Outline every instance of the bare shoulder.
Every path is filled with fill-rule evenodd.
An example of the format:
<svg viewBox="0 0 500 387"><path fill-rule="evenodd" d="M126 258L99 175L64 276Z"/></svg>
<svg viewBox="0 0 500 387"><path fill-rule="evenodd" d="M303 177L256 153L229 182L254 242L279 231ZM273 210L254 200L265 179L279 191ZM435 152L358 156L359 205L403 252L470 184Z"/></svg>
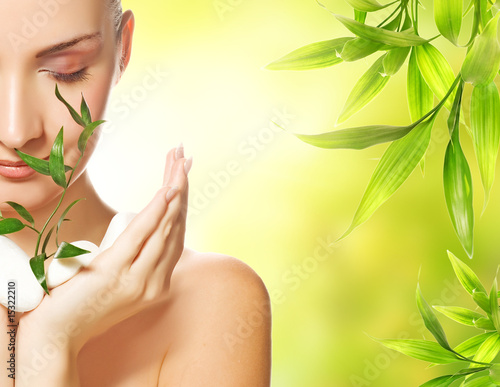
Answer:
<svg viewBox="0 0 500 387"><path fill-rule="evenodd" d="M172 275L171 292L171 321L169 325L176 333L162 368L162 386L248 386L269 387L271 354L271 315L269 295L263 282L253 269L246 264L232 256L210 252L198 252L187 248Z"/></svg>

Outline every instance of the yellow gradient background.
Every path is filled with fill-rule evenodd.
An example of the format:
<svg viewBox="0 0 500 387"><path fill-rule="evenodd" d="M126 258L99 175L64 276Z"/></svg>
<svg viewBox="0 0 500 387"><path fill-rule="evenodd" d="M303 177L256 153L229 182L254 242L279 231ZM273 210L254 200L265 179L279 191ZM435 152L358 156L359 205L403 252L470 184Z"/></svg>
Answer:
<svg viewBox="0 0 500 387"><path fill-rule="evenodd" d="M430 338L416 314L415 291L418 279L428 303L474 307L456 282L446 254L447 248L469 263L488 288L496 272L500 240L497 220L500 213L497 183L493 188L489 206L482 217L483 193L471 142L464 129L462 137L473 175L476 210L475 257L469 261L455 236L445 206L442 184L442 169L447 132L444 113L436 122L424 177L417 169L399 191L367 222L327 252L324 245L337 239L347 228L385 145L359 151L318 149L299 141L291 132L315 134L332 130L352 86L378 55L353 63L343 63L327 69L302 72L279 72L262 69L267 64L301 45L351 34L313 0L233 0L151 1L126 0L123 7L132 9L136 17L133 58L124 77L113 93L107 116L110 122L89 168L99 192L117 210L140 211L160 185L166 152L182 140L187 155L195 157L190 177L190 210L186 245L198 250L226 253L247 262L265 281L273 300L273 387L416 386L446 370L439 367L427 369L427 364L384 349L368 336L387 338ZM399 125L410 123L406 100L406 63L375 101L338 128L379 123ZM476 332L441 318L453 346ZM441 40L435 44L446 53L456 73L459 69L464 52ZM325 4L336 13L351 16L353 11L342 0L324 0ZM433 3L424 1L427 10L422 13L421 19L429 18ZM431 19L427 36L436 32ZM251 340L251 332L246 331L240 339ZM281 124L287 131L277 128L271 121ZM466 87L466 105L471 90Z"/></svg>

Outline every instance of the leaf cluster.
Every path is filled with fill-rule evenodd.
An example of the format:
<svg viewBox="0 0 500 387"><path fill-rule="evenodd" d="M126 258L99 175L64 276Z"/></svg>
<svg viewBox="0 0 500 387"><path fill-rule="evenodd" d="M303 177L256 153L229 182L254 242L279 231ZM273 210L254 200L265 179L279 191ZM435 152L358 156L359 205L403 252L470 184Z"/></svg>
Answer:
<svg viewBox="0 0 500 387"><path fill-rule="evenodd" d="M423 296L419 286L417 286L416 299L418 309L427 329L433 336L436 341L422 340L374 339L385 346L417 359L427 361L433 364L468 363L468 367L455 373L435 378L421 385L421 387L446 387L457 381L463 380L463 387L495 386L500 385L500 363L492 363L500 352L500 311L498 303L499 294L496 277L489 292L485 288L472 269L450 252L447 253L459 282L470 295L477 306L476 310L455 306L429 306ZM455 347L451 346L434 310L461 324L479 329L482 333L471 337Z"/></svg>
<svg viewBox="0 0 500 387"><path fill-rule="evenodd" d="M57 185L63 188L63 192L57 205L40 230L35 227L35 221L29 211L20 204L10 201L6 202L25 222L15 218L4 218L0 212L0 235L11 234L29 228L38 234L37 241L34 254L29 263L33 273L44 290L48 294L44 262L52 256L56 259L75 257L90 252L66 242L59 243L58 237L62 223L71 219L65 218L71 208L83 199L74 200L62 213L56 225L47 230L49 224L59 209L76 170L84 154L88 142L96 128L104 122L103 120L92 121L90 110L82 94L80 114L62 97L56 83L55 92L56 97L65 105L74 121L83 128L78 140L78 148L80 152L80 156L74 167L65 165L64 158L64 127L60 129L52 145L49 160L40 159L15 149L20 158L31 168L42 175L50 176ZM57 249L52 255L47 253L46 249L54 230ZM70 172L70 177L66 177L66 172Z"/></svg>
<svg viewBox="0 0 500 387"><path fill-rule="evenodd" d="M462 0L434 0L434 20L441 35L426 38L421 36L419 29L419 0L399 0L383 5L374 0L346 0L354 9L354 19L332 13L354 36L337 38L306 45L267 65L268 70L308 70L329 67L344 62L351 62L373 55L379 55L369 69L359 78L349 95L337 122L342 124L374 99L407 61L407 102L412 123L405 126L373 125L336 130L315 135L294 133L297 138L314 146L329 149L362 149L383 143L391 143L383 155L370 180L350 226L340 239L348 235L371 216L403 184L418 165L424 170L425 155L430 143L434 121L443 107L448 110L449 137L443 167L443 184L446 204L454 230L468 256L473 257L473 240L474 218L472 177L467 159L461 147L460 130L465 123L462 106L465 84L469 83L473 87L470 108L470 134L472 138L484 189L484 208L488 201L495 174L495 167L500 141L500 97L495 81L500 65L500 46L497 35L499 17L498 4L489 0L471 0L469 6L463 11ZM460 49L467 50L460 72L456 75L445 57L432 42L442 36ZM467 43L461 47L459 40L463 22L468 17L472 17L472 26ZM368 16L384 10L390 15L376 25L367 24Z"/></svg>

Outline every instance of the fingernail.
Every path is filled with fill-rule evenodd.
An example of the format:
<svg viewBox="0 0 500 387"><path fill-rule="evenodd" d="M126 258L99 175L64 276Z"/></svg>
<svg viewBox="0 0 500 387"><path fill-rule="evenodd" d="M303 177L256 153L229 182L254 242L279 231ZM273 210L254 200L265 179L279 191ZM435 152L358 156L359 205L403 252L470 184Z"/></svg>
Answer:
<svg viewBox="0 0 500 387"><path fill-rule="evenodd" d="M173 197L178 190L179 188L178 186L174 186L167 192L166 197L167 202L169 202Z"/></svg>
<svg viewBox="0 0 500 387"><path fill-rule="evenodd" d="M183 143L181 142L176 149L175 154L175 160L179 160L179 159L184 157L184 152Z"/></svg>
<svg viewBox="0 0 500 387"><path fill-rule="evenodd" d="M184 166L184 168L186 176L187 176L190 170L191 170L193 157L191 156L185 161Z"/></svg>

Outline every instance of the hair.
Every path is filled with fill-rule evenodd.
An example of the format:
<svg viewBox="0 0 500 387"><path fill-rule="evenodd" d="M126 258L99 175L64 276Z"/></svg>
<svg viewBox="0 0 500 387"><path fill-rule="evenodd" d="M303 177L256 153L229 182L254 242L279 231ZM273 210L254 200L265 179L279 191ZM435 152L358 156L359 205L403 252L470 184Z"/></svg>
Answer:
<svg viewBox="0 0 500 387"><path fill-rule="evenodd" d="M112 15L112 19L114 24L118 40L119 39L121 38L121 24L123 11L122 9L121 0L109 0L108 5Z"/></svg>

